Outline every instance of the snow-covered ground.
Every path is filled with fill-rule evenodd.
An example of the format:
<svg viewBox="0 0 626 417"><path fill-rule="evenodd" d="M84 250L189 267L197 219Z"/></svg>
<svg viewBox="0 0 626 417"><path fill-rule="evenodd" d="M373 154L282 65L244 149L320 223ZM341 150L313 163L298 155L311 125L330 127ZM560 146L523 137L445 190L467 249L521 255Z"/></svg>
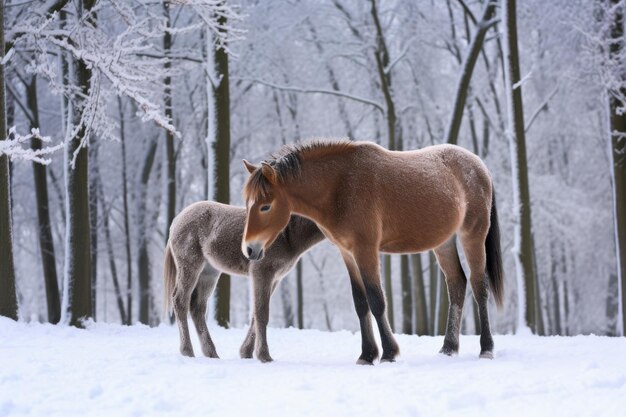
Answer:
<svg viewBox="0 0 626 417"><path fill-rule="evenodd" d="M184 358L178 354L178 335L175 327L148 328L143 326L124 327L119 325L93 324L86 330L48 325L17 323L0 317L0 416L224 416L405 416L569 416L626 416L626 339L589 336L570 337L495 336L496 360L478 360L479 342L476 336L461 336L461 354L453 358L437 355L442 337L397 336L403 354L396 363L359 366L354 364L360 350L360 336L346 331L329 333L311 330L269 329L269 343L275 362L268 364L238 359L238 347L244 336L244 329L223 330L212 326L212 334L222 359ZM200 351L194 333L194 349Z"/></svg>

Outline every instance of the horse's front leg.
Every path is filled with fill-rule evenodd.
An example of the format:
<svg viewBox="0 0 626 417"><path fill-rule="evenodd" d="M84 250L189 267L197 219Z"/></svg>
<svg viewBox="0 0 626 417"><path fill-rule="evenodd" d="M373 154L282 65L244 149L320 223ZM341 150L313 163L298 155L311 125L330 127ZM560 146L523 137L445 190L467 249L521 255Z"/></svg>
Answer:
<svg viewBox="0 0 626 417"><path fill-rule="evenodd" d="M380 275L378 250L377 247L373 246L360 246L355 248L353 255L359 270L364 285L369 307L376 320L380 334L383 351L381 362L394 362L399 353L399 347L393 335L387 318L385 298L381 283Z"/></svg>
<svg viewBox="0 0 626 417"><path fill-rule="evenodd" d="M269 308L273 282L271 277L266 276L262 274L257 275L253 274L252 278L254 311L255 335L254 339L255 345L255 353L258 360L265 363L274 360L270 357L266 334L269 317Z"/></svg>
<svg viewBox="0 0 626 417"><path fill-rule="evenodd" d="M373 332L371 320L370 309L368 304L366 291L362 280L361 280L357 265L350 254L342 251L342 256L348 270L352 291L353 299L360 325L362 342L362 352L356 363L360 365L373 365L373 361L377 359L379 354Z"/></svg>

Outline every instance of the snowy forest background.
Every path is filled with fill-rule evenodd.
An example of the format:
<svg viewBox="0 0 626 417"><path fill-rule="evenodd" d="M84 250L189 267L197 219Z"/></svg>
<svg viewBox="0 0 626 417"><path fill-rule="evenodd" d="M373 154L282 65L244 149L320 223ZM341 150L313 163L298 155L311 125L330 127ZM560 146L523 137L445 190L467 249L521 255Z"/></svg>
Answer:
<svg viewBox="0 0 626 417"><path fill-rule="evenodd" d="M623 50L623 0L524 0L517 5L518 44L522 80L516 86L523 94L526 159L528 177L532 226L533 282L520 286L513 253L517 221L513 197L518 183L512 176L511 118L507 102L505 23L500 2L493 0L316 0L174 0L7 0L4 9L6 116L9 138L0 151L10 156L10 197L14 267L19 318L28 321L59 321L61 309L70 302L67 284L72 268L78 255L90 262L91 315L96 321L156 324L168 319L162 313L162 259L171 217L192 202L212 198L242 206L241 190L247 174L240 160L262 161L283 144L319 137L344 137L375 142L394 149L415 149L436 143L455 142L482 156L492 173L498 202L506 276L505 305L499 313L492 305L492 328L497 333L513 333L523 321L518 306L527 298L519 289L537 287L530 299L536 306L531 329L539 334L622 334L618 238L623 217L616 209L626 196L614 174L624 167L624 137L617 133L626 84ZM270 326L358 330L346 269L336 249L325 241L303 256L300 266L286 277L272 299ZM396 332L442 335L447 297L431 253L404 260L397 254L384 261L385 283ZM236 277L220 282L221 324L243 327L250 315L248 280ZM87 220L90 245L70 242L68 221L78 215ZM87 185L88 213L67 211L80 181ZM468 289L462 332L474 334L476 320ZM458 136L451 127L460 91L466 94ZM470 83L463 89L469 53L479 43ZM48 165L29 162L43 144ZM211 315L220 310L212 302Z"/></svg>

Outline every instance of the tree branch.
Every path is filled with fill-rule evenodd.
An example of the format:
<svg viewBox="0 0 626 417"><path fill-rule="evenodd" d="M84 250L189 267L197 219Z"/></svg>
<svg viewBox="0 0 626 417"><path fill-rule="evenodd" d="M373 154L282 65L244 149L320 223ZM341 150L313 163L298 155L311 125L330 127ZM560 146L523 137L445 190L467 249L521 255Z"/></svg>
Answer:
<svg viewBox="0 0 626 417"><path fill-rule="evenodd" d="M316 94L314 93L332 95L348 99L375 107L377 109L384 114L385 112L384 107L380 104L372 100L353 95L339 91L323 89L305 88L296 87L285 85L279 85L267 81L247 78L238 78L232 77L232 79L251 82L253 83L262 85L284 91L290 91L299 93Z"/></svg>

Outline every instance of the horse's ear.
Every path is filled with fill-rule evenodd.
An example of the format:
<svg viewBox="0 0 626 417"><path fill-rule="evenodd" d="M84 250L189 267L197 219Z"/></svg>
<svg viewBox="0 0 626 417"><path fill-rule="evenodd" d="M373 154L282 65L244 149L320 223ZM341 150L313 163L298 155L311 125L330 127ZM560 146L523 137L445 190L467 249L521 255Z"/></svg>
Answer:
<svg viewBox="0 0 626 417"><path fill-rule="evenodd" d="M244 159L243 158L243 163L245 167L250 174L252 174L258 167Z"/></svg>
<svg viewBox="0 0 626 417"><path fill-rule="evenodd" d="M272 184L276 184L277 175L276 170L270 164L266 162L262 162L261 165L262 173L265 178Z"/></svg>

